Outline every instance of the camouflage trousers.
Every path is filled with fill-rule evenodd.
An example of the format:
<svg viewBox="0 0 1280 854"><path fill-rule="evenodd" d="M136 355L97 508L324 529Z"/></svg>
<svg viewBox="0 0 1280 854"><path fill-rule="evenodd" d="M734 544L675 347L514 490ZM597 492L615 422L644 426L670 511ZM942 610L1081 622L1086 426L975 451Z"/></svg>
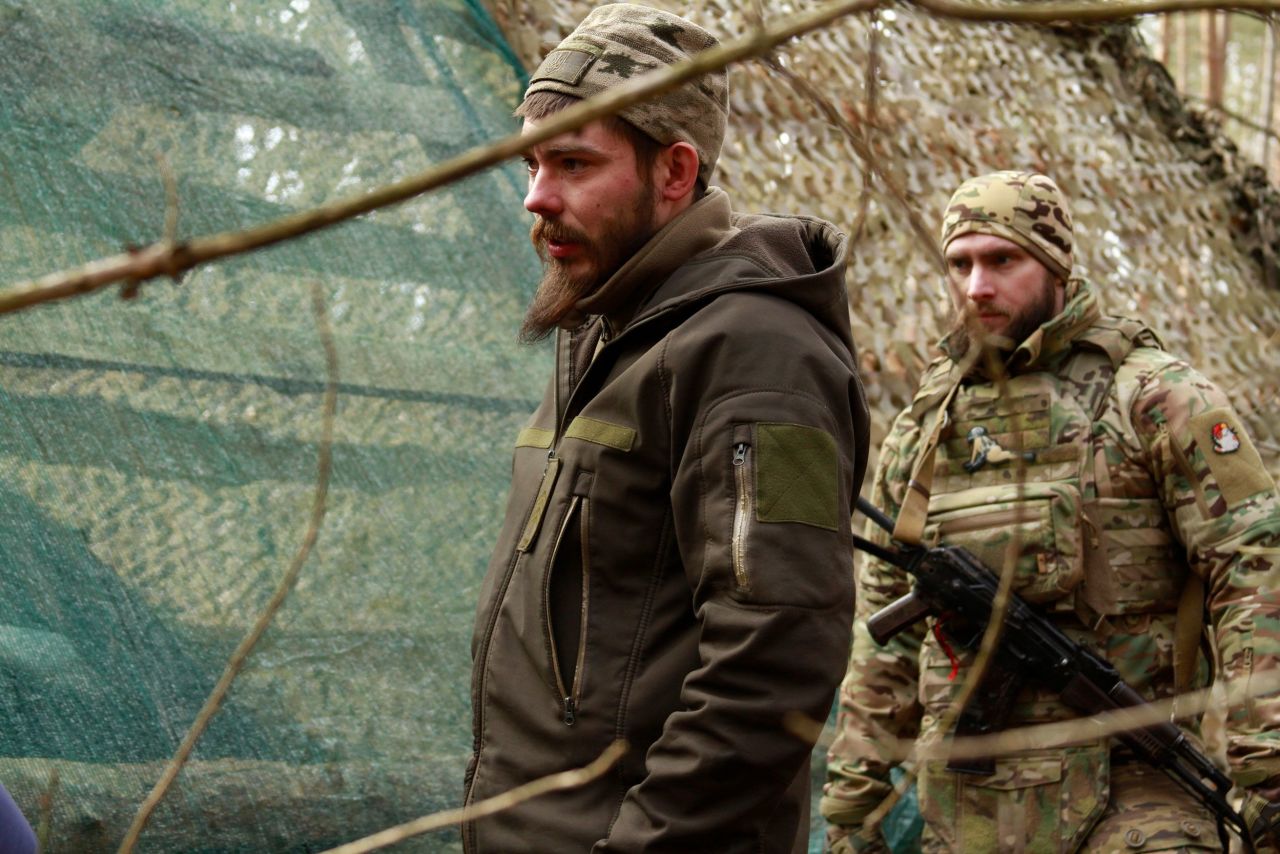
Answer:
<svg viewBox="0 0 1280 854"><path fill-rule="evenodd" d="M1110 795L1106 809L1077 851L1091 852L1197 852L1221 852L1216 823L1209 812L1164 773L1140 763L1124 763L1111 767ZM922 841L922 850L927 854L942 854L951 850L926 826ZM1061 854L1056 852L1037 850L1036 854Z"/></svg>
<svg viewBox="0 0 1280 854"><path fill-rule="evenodd" d="M1215 821L1208 811L1164 773L1140 763L1113 765L1111 780L1111 796L1106 810L1082 847L1082 851L1129 852L1175 851L1187 852L1222 851Z"/></svg>

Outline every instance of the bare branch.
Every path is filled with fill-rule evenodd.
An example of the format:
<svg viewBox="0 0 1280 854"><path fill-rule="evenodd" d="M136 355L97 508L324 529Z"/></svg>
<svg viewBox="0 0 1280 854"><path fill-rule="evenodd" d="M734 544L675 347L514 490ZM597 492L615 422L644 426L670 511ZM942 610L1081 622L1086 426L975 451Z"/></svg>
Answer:
<svg viewBox="0 0 1280 854"><path fill-rule="evenodd" d="M1279 0L1131 0L1127 2L1106 2L1043 0L996 5L981 5L965 0L909 0L915 5L939 17L970 21L1040 24L1059 23L1090 24L1125 20L1144 15L1177 11L1222 10L1265 12L1280 9Z"/></svg>
<svg viewBox="0 0 1280 854"><path fill-rule="evenodd" d="M611 743L600 756L584 767L554 774L535 780L492 798L461 808L431 814L326 851L324 854L365 854L440 828L470 821L504 811L541 795L584 785L602 776L628 751L626 741L617 740Z"/></svg>
<svg viewBox="0 0 1280 854"><path fill-rule="evenodd" d="M162 275L175 277L204 262L260 249L318 231L389 205L396 204L492 167L538 143L573 130L729 64L764 55L783 42L825 26L849 14L876 10L890 0L839 0L812 11L800 13L699 54L686 61L644 75L555 115L527 134L516 134L457 156L433 168L358 197L304 211L249 229L198 237L185 242L161 241L142 248L16 285L0 294L0 314L89 293L118 282L140 283ZM1265 11L1280 10L1280 0L1134 0L1130 2L1032 2L1006 6L980 6L958 0L911 0L916 6L937 16L962 20L1028 23L1116 21L1158 12L1212 9Z"/></svg>
<svg viewBox="0 0 1280 854"><path fill-rule="evenodd" d="M49 851L51 843L54 805L60 783L59 771L56 765L51 768L48 782L45 790L38 799L38 813L39 817L36 832L38 851Z"/></svg>
<svg viewBox="0 0 1280 854"><path fill-rule="evenodd" d="M842 131L857 155L884 185L887 191L902 207L911 226L940 272L945 272L945 262L938 247L936 238L919 217L903 189L882 169L864 137L820 90L813 84L790 69L773 60L763 60L769 68L786 80L798 94L812 102L829 122Z"/></svg>
<svg viewBox="0 0 1280 854"><path fill-rule="evenodd" d="M763 55L785 41L824 26L848 14L873 8L886 0L840 0L815 10L798 14L701 53L681 63L647 73L552 116L528 133L511 135L492 144L468 151L425 171L362 196L307 210L244 231L226 232L175 243L165 241L17 285L0 294L0 313L15 311L32 305L87 294L117 282L141 282L163 275L175 277L200 264L226 256L245 253L318 231L383 207L393 205L490 168L543 141L574 130L732 63Z"/></svg>
<svg viewBox="0 0 1280 854"><path fill-rule="evenodd" d="M887 762L904 763L928 759L968 759L1004 756L1030 750L1049 749L1094 741L1171 720L1196 717L1207 711L1213 703L1212 688L1203 689L1133 707L1102 713L1086 718L1077 718L1010 729L992 735L960 737L923 743L910 739L901 739L885 734L875 739L875 749ZM1227 707L1240 707L1248 700L1280 691L1280 673L1254 674L1224 683Z"/></svg>
<svg viewBox="0 0 1280 854"><path fill-rule="evenodd" d="M326 510L327 493L332 469L332 444L339 377L337 355L323 294L318 284L313 284L311 292L313 310L326 361L326 384L323 397L321 434L317 457L317 475L310 521L298 550L271 598L246 637L238 645L219 680L157 783L140 808L129 828L119 849L119 854L130 854L153 812L168 791L223 701L256 645L268 628L296 583L301 570L316 543Z"/></svg>

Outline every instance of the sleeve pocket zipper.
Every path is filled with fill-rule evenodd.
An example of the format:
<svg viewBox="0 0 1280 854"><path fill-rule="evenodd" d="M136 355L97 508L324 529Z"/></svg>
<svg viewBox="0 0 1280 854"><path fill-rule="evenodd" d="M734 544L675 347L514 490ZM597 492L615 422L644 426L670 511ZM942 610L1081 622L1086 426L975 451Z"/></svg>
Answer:
<svg viewBox="0 0 1280 854"><path fill-rule="evenodd" d="M735 441L732 460L736 499L731 540L731 555L733 572L739 589L745 592L750 589L747 555L747 539L751 522L755 512L754 503L752 462L749 425L740 425L734 432Z"/></svg>

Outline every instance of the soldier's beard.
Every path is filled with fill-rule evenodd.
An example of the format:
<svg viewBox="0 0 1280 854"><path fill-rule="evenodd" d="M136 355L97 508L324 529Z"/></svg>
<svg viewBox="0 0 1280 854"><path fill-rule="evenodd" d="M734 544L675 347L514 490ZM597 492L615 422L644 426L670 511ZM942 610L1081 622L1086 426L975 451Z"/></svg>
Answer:
<svg viewBox="0 0 1280 854"><path fill-rule="evenodd" d="M570 321L582 322L575 309L577 303L594 292L653 236L657 196L655 187L641 186L630 204L623 205L613 219L604 224L598 237L593 239L583 232L555 220L537 217L530 233L532 243L543 264L543 277L528 308L519 333L520 342L531 343L542 340L556 327ZM547 249L547 241L576 243L581 248L572 258L562 261L551 256ZM571 273L570 264L586 261L585 269Z"/></svg>
<svg viewBox="0 0 1280 854"><path fill-rule="evenodd" d="M1011 352L1042 325L1056 316L1055 295L1058 279L1046 269L1036 299L1019 311L998 310L1010 319L1003 331L996 333L989 331L978 316L979 306L968 299L954 318L949 337L952 353L957 356L966 354L974 341L992 351ZM988 306L982 310L990 312L992 307Z"/></svg>

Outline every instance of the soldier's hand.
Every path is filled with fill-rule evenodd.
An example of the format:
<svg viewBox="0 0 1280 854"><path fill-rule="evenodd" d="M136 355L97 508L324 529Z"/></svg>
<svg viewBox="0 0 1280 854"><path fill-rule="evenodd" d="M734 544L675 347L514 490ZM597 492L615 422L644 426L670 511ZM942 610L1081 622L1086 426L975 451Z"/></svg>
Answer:
<svg viewBox="0 0 1280 854"><path fill-rule="evenodd" d="M1243 802L1241 812L1250 831L1255 848L1260 852L1267 851L1280 852L1280 804L1272 801L1254 792L1246 792Z"/></svg>
<svg viewBox="0 0 1280 854"><path fill-rule="evenodd" d="M830 848L830 854L892 854L877 827L864 836L864 829L860 829L833 841Z"/></svg>

